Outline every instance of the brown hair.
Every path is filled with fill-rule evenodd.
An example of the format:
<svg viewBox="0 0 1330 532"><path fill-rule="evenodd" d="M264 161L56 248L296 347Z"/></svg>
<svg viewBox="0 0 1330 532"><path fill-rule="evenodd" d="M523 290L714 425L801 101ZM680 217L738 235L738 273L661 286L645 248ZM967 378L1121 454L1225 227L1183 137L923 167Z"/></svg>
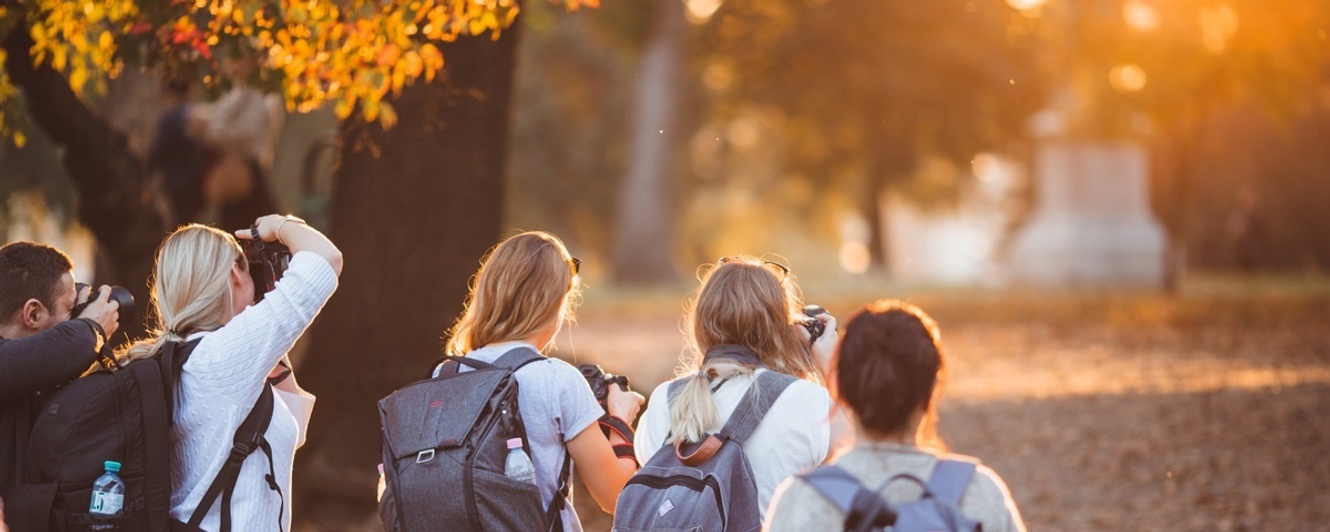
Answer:
<svg viewBox="0 0 1330 532"><path fill-rule="evenodd" d="M529 337L556 320L569 319L580 289L580 280L573 270L573 259L559 239L551 234L537 231L518 234L503 241L488 252L472 280L464 311L450 331L446 349L449 354L461 355L492 343L522 339Z"/></svg>
<svg viewBox="0 0 1330 532"><path fill-rule="evenodd" d="M798 377L818 381L819 377L807 344L792 327L793 317L802 306L802 299L792 275L784 268L750 256L725 258L721 263L702 272L700 288L685 309L685 334L691 356L681 371L692 374L680 394L670 402L671 433L688 441L700 441L717 421L718 415L709 386L709 379L752 373L755 369L724 359L705 361L706 352L717 345L732 344L744 346L756 352L766 368Z"/></svg>
<svg viewBox="0 0 1330 532"><path fill-rule="evenodd" d="M68 256L54 247L30 242L14 242L0 247L0 321L5 321L15 316L29 300L36 299L52 314L57 313L57 293L62 276L71 272L73 265Z"/></svg>
<svg viewBox="0 0 1330 532"><path fill-rule="evenodd" d="M943 443L935 437L936 418L935 401L941 394L940 380L946 360L939 342L939 333L935 321L918 307L899 300L879 300L869 304L852 316L847 323L837 351L832 388L838 399L854 412L862 429L871 434L882 435L895 434L910 429L907 425L915 412L922 407L925 413L920 435L923 444L941 448ZM915 434L907 434L913 441Z"/></svg>

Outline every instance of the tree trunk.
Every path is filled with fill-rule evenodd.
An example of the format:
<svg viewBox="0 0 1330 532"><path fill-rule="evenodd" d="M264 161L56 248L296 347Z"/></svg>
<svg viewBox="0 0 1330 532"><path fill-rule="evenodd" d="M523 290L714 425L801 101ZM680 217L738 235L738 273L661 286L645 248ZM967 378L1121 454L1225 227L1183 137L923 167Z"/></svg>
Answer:
<svg viewBox="0 0 1330 532"><path fill-rule="evenodd" d="M670 181L677 138L678 92L684 32L683 4L675 0L657 0L653 27L643 54L641 71L636 86L629 168L619 199L614 252L614 277L617 282L641 284L672 279L676 275L672 266L671 249L673 222L671 202L672 188Z"/></svg>
<svg viewBox="0 0 1330 532"><path fill-rule="evenodd" d="M495 42L487 37L463 38L444 47L447 78L408 87L393 103L401 120L392 130L350 121L342 127L342 154L333 189L331 238L343 251L346 263L339 289L313 327L311 343L299 372L302 385L320 397L296 468L299 505L325 523L372 514L372 490L381 448L377 401L397 388L424 377L442 353L442 335L460 313L470 278L484 253L501 235L510 92L515 65L516 25Z"/></svg>
<svg viewBox="0 0 1330 532"><path fill-rule="evenodd" d="M97 282L124 284L139 302L134 317L122 316L123 330L130 336L142 336L144 329L142 319L148 296L146 282L152 269L155 251L167 229L167 223L152 206L145 191L145 176L142 163L130 150L125 135L113 129L103 117L97 114L75 95L64 76L47 66L35 66L29 54L33 43L27 32L19 28L9 32L3 46L8 54L6 69L13 82L22 89L29 115L54 143L62 148L64 167L78 194L78 213L81 221L92 231L100 246Z"/></svg>

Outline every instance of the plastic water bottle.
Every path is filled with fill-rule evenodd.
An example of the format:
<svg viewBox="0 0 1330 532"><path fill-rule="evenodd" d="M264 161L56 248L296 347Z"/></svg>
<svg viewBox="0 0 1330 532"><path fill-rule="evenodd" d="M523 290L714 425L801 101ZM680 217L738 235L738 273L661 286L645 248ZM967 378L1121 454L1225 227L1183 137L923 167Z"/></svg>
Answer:
<svg viewBox="0 0 1330 532"><path fill-rule="evenodd" d="M104 461L105 473L94 481L89 509L91 516L95 518L107 518L116 516L123 508L125 489L125 483L117 474L121 467L121 463L114 461Z"/></svg>
<svg viewBox="0 0 1330 532"><path fill-rule="evenodd" d="M380 462L377 466L379 476L377 490L376 501L381 502L383 495L386 490L386 482L384 469L384 465Z"/></svg>
<svg viewBox="0 0 1330 532"><path fill-rule="evenodd" d="M508 453L505 464L505 475L510 478L518 481L534 483L535 481L534 465L522 447L522 438L512 438L507 441Z"/></svg>

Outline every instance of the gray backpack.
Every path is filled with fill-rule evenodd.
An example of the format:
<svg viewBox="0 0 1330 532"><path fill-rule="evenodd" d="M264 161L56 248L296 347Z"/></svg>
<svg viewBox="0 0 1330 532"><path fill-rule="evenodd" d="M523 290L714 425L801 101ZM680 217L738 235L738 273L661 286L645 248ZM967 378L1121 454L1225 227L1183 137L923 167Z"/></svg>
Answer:
<svg viewBox="0 0 1330 532"><path fill-rule="evenodd" d="M825 466L800 476L846 515L843 530L859 532L880 531L889 526L893 532L961 531L974 532L982 530L982 524L967 518L959 511L959 504L978 464L973 458L954 456L939 460L932 474L926 483L911 475L901 474L888 479L887 483L905 478L925 487L924 495L918 500L892 507L876 492L866 488L856 479L838 466Z"/></svg>
<svg viewBox="0 0 1330 532"><path fill-rule="evenodd" d="M438 376L405 386L378 402L383 432L383 459L386 490L380 503L380 516L387 531L466 530L563 530L558 514L566 497L569 459L566 453L559 479L559 489L548 507L542 506L537 485L505 477L506 440L520 437L529 457L530 449L518 404L518 382L514 374L520 367L546 358L530 348L523 347L507 352L492 364L465 357L446 357ZM475 371L459 371L465 365Z"/></svg>
<svg viewBox="0 0 1330 532"><path fill-rule="evenodd" d="M752 434L773 403L796 378L773 371L758 373L722 429L699 443L679 443L663 446L627 483L617 500L613 530L626 532L651 530L730 531L746 532L761 529L762 509L758 507L758 494L751 467L742 446ZM734 358L747 365L760 367L760 362L748 348L727 345L714 348L706 355ZM673 399L686 383L681 380L670 384L669 397Z"/></svg>

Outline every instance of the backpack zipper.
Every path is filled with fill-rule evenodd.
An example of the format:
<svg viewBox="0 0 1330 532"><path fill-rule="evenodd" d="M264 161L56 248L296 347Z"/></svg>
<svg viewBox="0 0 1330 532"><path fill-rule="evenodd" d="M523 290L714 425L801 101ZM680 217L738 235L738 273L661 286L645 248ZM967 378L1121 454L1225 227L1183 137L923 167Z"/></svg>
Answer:
<svg viewBox="0 0 1330 532"><path fill-rule="evenodd" d="M703 479L698 479L690 476L680 475L675 475L667 477L659 477L644 475L634 475L625 485L638 484L657 489L663 489L675 486L683 486L700 493L710 486L716 500L716 504L722 523L726 522L723 500L721 496L719 483L714 477L708 476Z"/></svg>

